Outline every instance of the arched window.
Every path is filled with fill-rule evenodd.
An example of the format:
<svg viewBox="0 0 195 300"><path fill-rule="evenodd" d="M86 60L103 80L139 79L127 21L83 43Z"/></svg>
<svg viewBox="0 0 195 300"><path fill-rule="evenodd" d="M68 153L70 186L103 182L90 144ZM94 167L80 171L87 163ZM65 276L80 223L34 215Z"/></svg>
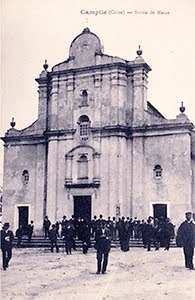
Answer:
<svg viewBox="0 0 195 300"><path fill-rule="evenodd" d="M159 165L155 165L154 170L153 168L154 174L154 178L158 180L162 178L162 167Z"/></svg>
<svg viewBox="0 0 195 300"><path fill-rule="evenodd" d="M78 162L78 179L88 179L88 160L86 155L84 154L82 154L79 159Z"/></svg>
<svg viewBox="0 0 195 300"><path fill-rule="evenodd" d="M90 121L88 117L89 116L84 115L80 117L78 122L79 126L79 134L81 139L85 141L89 139L90 131Z"/></svg>
<svg viewBox="0 0 195 300"><path fill-rule="evenodd" d="M27 170L23 170L22 175L22 180L24 185L27 185L29 181L29 172Z"/></svg>
<svg viewBox="0 0 195 300"><path fill-rule="evenodd" d="M82 93L82 100L81 105L84 106L88 106L88 94L87 90L83 90Z"/></svg>

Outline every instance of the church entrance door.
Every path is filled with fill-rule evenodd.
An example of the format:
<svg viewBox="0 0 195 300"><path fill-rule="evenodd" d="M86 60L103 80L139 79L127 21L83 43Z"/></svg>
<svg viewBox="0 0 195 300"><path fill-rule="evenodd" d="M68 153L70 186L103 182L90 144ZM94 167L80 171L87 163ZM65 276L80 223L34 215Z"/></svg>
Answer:
<svg viewBox="0 0 195 300"><path fill-rule="evenodd" d="M91 196L74 196L74 213L75 219L81 218L86 219L89 221L91 220Z"/></svg>
<svg viewBox="0 0 195 300"><path fill-rule="evenodd" d="M19 225L18 223L19 227L21 225L23 230L23 234L27 234L28 217L29 215L29 207L27 206L20 206L19 208L18 206L19 220Z"/></svg>
<svg viewBox="0 0 195 300"><path fill-rule="evenodd" d="M153 214L154 218L160 219L161 218L167 218L167 205L165 204L153 204Z"/></svg>

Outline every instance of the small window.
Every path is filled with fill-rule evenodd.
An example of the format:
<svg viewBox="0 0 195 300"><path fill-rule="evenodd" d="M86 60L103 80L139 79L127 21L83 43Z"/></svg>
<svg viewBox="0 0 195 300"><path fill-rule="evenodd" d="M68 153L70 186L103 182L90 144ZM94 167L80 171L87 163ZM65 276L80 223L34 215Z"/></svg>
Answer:
<svg viewBox="0 0 195 300"><path fill-rule="evenodd" d="M84 115L83 117L82 115L79 119L79 123L78 121L79 126L79 130L80 138L85 141L89 139L90 131L90 122L88 117Z"/></svg>
<svg viewBox="0 0 195 300"><path fill-rule="evenodd" d="M79 159L78 162L78 179L88 179L88 160L86 155L82 154Z"/></svg>
<svg viewBox="0 0 195 300"><path fill-rule="evenodd" d="M82 97L81 106L88 106L88 92L85 90L83 90L82 93Z"/></svg>
<svg viewBox="0 0 195 300"><path fill-rule="evenodd" d="M29 172L26 170L25 169L22 173L22 180L24 185L27 185L29 181Z"/></svg>
<svg viewBox="0 0 195 300"><path fill-rule="evenodd" d="M156 165L153 170L154 172L154 178L158 180L160 180L162 177L162 169L160 165Z"/></svg>

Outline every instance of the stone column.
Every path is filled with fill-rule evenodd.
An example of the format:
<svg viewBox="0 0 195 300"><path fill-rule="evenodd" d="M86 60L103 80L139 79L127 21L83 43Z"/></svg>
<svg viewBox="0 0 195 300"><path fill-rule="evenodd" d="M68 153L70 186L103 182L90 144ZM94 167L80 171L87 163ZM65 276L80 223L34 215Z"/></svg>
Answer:
<svg viewBox="0 0 195 300"><path fill-rule="evenodd" d="M93 155L93 162L94 160L93 169L94 169L93 172L93 182L95 183L99 183L100 181L100 158L101 154L97 152L96 151Z"/></svg>

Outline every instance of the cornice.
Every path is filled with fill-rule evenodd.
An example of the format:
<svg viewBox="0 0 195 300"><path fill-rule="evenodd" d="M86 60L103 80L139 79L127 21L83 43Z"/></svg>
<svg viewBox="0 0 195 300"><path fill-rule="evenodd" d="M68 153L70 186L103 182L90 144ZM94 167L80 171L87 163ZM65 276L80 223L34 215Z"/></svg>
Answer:
<svg viewBox="0 0 195 300"><path fill-rule="evenodd" d="M62 130L49 130L45 132L45 135L46 137L57 136L74 135L76 131L76 130L77 129L66 129Z"/></svg>
<svg viewBox="0 0 195 300"><path fill-rule="evenodd" d="M9 136L1 137L1 138L5 143L12 142L32 142L36 143L37 142L42 143L40 142L45 142L45 136L44 134L42 135L30 135L20 136L22 135L18 136L19 135L15 136Z"/></svg>
<svg viewBox="0 0 195 300"><path fill-rule="evenodd" d="M100 70L101 71L106 69L111 71L117 68L118 69L126 71L128 73L133 71L133 69L137 69L144 68L148 71L150 71L151 70L147 63L131 64L120 62L115 62L113 63L109 63L97 65L89 66L78 68L67 69L59 71L52 71L47 73L48 77L49 78L50 78L57 75L65 75L63 74L70 75L74 75L87 72L96 71ZM47 82L47 78L39 78L35 79L38 83L45 83Z"/></svg>
<svg viewBox="0 0 195 300"><path fill-rule="evenodd" d="M192 123L164 123L166 124L161 123L161 124L146 125L146 124L139 126L109 125L111 126L97 127L91 127L92 136L104 137L111 136L117 136L129 138L137 136L147 136L163 134L172 134L189 133L189 134L193 131L194 127ZM65 129L63 130L50 130L46 131L41 135L34 134L28 135L21 135L5 136L0 138L6 143L16 143L23 144L26 142L30 144L34 143L44 143L48 141L53 137L72 136L76 133L76 129Z"/></svg>
<svg viewBox="0 0 195 300"><path fill-rule="evenodd" d="M80 182L82 183L65 183L64 185L65 187L70 189L73 188L98 188L100 186L100 182L95 183L97 182L86 183L82 182L84 183Z"/></svg>
<svg viewBox="0 0 195 300"><path fill-rule="evenodd" d="M117 68L120 69L127 71L128 71L131 69L128 65L124 63L119 62L117 63L112 63L97 65L83 67L79 68L75 68L58 71L54 71L49 73L50 78L51 77L55 75L61 75L65 74L67 75L71 74L75 75L78 74L83 73L100 70L101 71L105 69L109 70L113 70Z"/></svg>
<svg viewBox="0 0 195 300"><path fill-rule="evenodd" d="M39 83L39 84L43 84L47 85L48 83L49 76L50 72L47 72L47 77L43 77L35 78L35 81Z"/></svg>
<svg viewBox="0 0 195 300"><path fill-rule="evenodd" d="M145 124L141 126L133 126L132 128L132 132L140 132L155 131L162 130L160 131L171 130L186 129L190 131L192 131L194 129L194 125L191 123L161 123L159 124L155 124L149 125Z"/></svg>

